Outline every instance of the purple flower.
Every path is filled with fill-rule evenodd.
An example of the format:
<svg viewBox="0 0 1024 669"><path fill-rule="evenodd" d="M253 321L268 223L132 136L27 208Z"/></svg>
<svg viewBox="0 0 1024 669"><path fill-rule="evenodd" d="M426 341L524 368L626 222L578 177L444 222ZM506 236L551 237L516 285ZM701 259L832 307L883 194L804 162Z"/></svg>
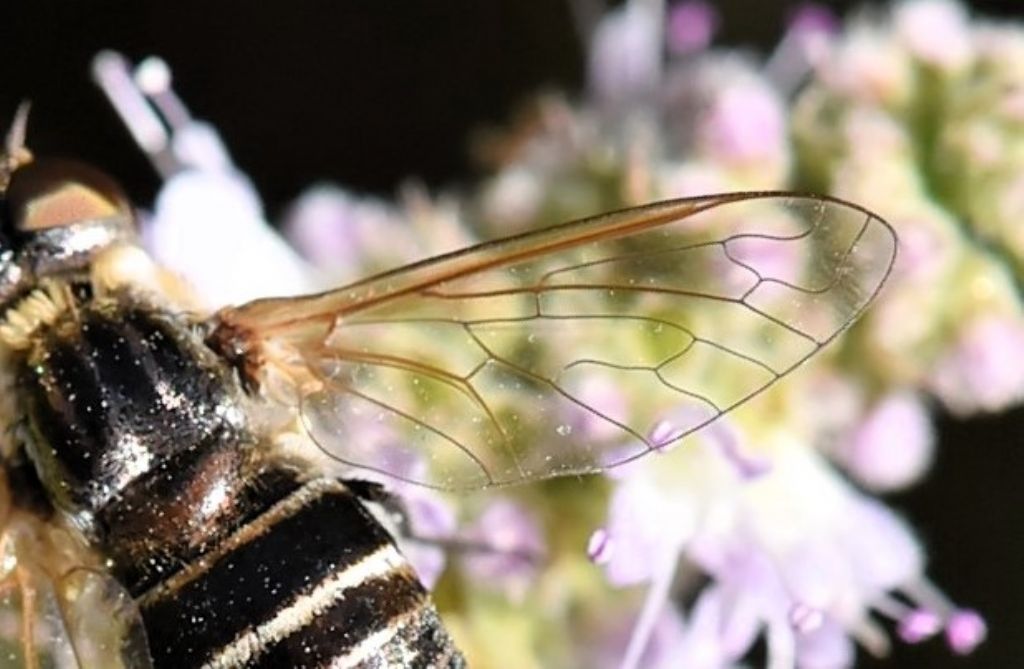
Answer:
<svg viewBox="0 0 1024 669"><path fill-rule="evenodd" d="M688 622L670 654L674 666L727 666L742 659L758 635L764 633L772 666L828 667L849 665L854 637L875 654L885 654L889 640L871 619L872 612L893 620L905 640L923 632L921 610L936 618L935 633L944 628L961 648L984 636L983 627L968 616L957 617L952 606L924 579L921 549L903 522L878 502L852 489L809 450L779 446L770 471L755 479L716 477L705 458L715 453L729 463L730 455L713 446L700 450L691 448L631 467L613 491L603 542L614 542L614 550L602 560L607 579L616 586L650 582L652 605L671 606L658 585L672 582L675 569L693 569L711 578L685 616ZM652 617L642 615L627 652L633 657L651 633ZM702 472L698 479L679 471L673 483L664 479L668 459L678 456L675 467L691 466ZM913 603L910 607L893 597L895 592Z"/></svg>
<svg viewBox="0 0 1024 669"><path fill-rule="evenodd" d="M297 249L317 267L330 273L330 282L336 284L358 279L385 268L419 259L424 252L409 225L393 207L371 198L359 198L339 188L330 186L315 186L304 193L292 206L283 227L287 236Z"/></svg>
<svg viewBox="0 0 1024 669"><path fill-rule="evenodd" d="M481 586L503 590L511 599L521 599L540 568L545 548L541 527L533 516L523 505L506 498L491 501L473 524L460 537L467 543L467 550L461 559L467 573Z"/></svg>
<svg viewBox="0 0 1024 669"><path fill-rule="evenodd" d="M690 611L685 625L672 646L662 651L658 667L666 669L673 667L692 667L700 669L712 669L731 666L740 659L755 638L757 629L755 619L744 614L749 612L733 608L737 603L724 589L712 586L702 592Z"/></svg>
<svg viewBox="0 0 1024 669"><path fill-rule="evenodd" d="M607 13L600 21L592 37L589 53L589 81L595 97L604 105L612 109L632 107L654 94L661 74L663 45L661 33L662 18L659 3L631 0L621 7Z"/></svg>
<svg viewBox="0 0 1024 669"><path fill-rule="evenodd" d="M787 155L786 122L782 102L775 93L760 80L750 77L734 80L718 90L711 100L708 109L697 121L697 133L698 141L710 160L727 164L742 163L774 162Z"/></svg>
<svg viewBox="0 0 1024 669"><path fill-rule="evenodd" d="M337 268L358 267L363 260L361 256L367 243L360 237L365 233L360 219L363 214L359 212L353 198L341 189L330 187L317 187L307 191L292 205L284 226L289 239L302 254L316 265Z"/></svg>
<svg viewBox="0 0 1024 669"><path fill-rule="evenodd" d="M433 198L416 185L409 185L401 191L400 205L394 205L369 197L359 197L337 187L322 185L312 187L299 198L290 211L283 227L287 236L303 255L314 263L327 287L332 287L435 255L471 245L478 241L463 224L459 207L448 198Z"/></svg>
<svg viewBox="0 0 1024 669"><path fill-rule="evenodd" d="M957 70L965 67L972 58L972 42L966 11L958 3L946 0L914 0L899 5L894 14L896 31L911 53L926 63L944 70Z"/></svg>
<svg viewBox="0 0 1024 669"><path fill-rule="evenodd" d="M296 254L264 220L260 201L251 184L243 175L229 171L188 169L170 178L159 192L153 214L143 225L143 240L157 260L181 275L194 287L206 306L214 308L229 304L237 304L261 297L291 295L311 292L315 287L310 271ZM245 249L238 250L238 239L246 239ZM267 272L266 267L274 267L274 272Z"/></svg>
<svg viewBox="0 0 1024 669"><path fill-rule="evenodd" d="M401 497L403 505L408 515L409 523L415 538L412 540L400 541L403 553L412 565L420 579L428 589L433 588L446 567L448 550L441 545L456 535L457 523L454 507L432 490L417 486L401 486Z"/></svg>
<svg viewBox="0 0 1024 669"><path fill-rule="evenodd" d="M823 616L820 626L810 629L803 629L799 626L794 626L798 639L796 661L796 666L802 669L833 669L853 666L855 655L855 648L847 630L835 621Z"/></svg>
<svg viewBox="0 0 1024 669"><path fill-rule="evenodd" d="M1024 398L1024 334L1024 322L1017 318L989 315L969 323L960 334L959 340L936 366L930 380L931 388L953 413L963 415L978 411L998 411Z"/></svg>
<svg viewBox="0 0 1024 669"><path fill-rule="evenodd" d="M894 490L902 488L918 480L931 464L935 442L935 435L928 410L922 399L914 393L897 391L885 397L872 407L839 454L839 458L859 482L874 490Z"/></svg>
<svg viewBox="0 0 1024 669"><path fill-rule="evenodd" d="M688 54L704 50L710 44L719 23L719 16L714 6L701 0L687 0L673 4L669 10L667 20L667 46L673 54Z"/></svg>
<svg viewBox="0 0 1024 669"><path fill-rule="evenodd" d="M696 522L693 501L683 494L667 498L659 489L648 482L631 477L617 485L611 499L606 527L602 529L606 542L613 543L615 550L602 562L609 583L618 586L630 585L649 581L653 578L658 565L677 556L680 546L688 540L694 531ZM670 524L664 521L670 517Z"/></svg>

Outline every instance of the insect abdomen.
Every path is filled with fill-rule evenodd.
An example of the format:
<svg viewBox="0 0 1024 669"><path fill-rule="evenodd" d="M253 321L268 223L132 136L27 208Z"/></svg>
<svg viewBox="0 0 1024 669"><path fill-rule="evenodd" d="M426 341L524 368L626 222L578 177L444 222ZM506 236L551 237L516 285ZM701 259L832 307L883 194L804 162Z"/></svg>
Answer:
<svg viewBox="0 0 1024 669"><path fill-rule="evenodd" d="M242 526L206 559L195 562L140 599L152 652L159 666L232 667L453 667L463 665L419 581L388 535L343 483L330 479L315 479L295 488L247 525Z"/></svg>
<svg viewBox="0 0 1024 669"><path fill-rule="evenodd" d="M126 301L87 302L36 335L19 377L32 437L30 449L52 501L69 513L113 564L112 572L138 602L155 666L160 669L214 667L462 667L465 663L444 630L426 592L388 534L343 481L317 477L265 454L247 422L240 388L229 370L182 323Z"/></svg>

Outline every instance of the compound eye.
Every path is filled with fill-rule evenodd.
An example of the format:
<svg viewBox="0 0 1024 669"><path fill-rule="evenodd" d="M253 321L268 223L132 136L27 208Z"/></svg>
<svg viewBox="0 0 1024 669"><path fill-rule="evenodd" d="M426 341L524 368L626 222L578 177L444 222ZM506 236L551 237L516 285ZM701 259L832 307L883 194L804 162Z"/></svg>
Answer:
<svg viewBox="0 0 1024 669"><path fill-rule="evenodd" d="M83 223L107 221L130 221L132 217L130 205L115 181L100 171L81 163L63 160L44 159L34 161L14 171L6 193L10 223L16 232L31 233Z"/></svg>

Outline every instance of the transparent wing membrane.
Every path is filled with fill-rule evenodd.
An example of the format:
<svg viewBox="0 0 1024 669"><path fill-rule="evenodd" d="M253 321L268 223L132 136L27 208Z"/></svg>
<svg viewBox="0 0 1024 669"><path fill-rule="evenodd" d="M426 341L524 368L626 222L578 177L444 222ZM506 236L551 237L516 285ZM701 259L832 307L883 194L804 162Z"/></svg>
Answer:
<svg viewBox="0 0 1024 669"><path fill-rule="evenodd" d="M78 669L71 641L67 633L52 583L41 577L38 573L19 567L12 571L0 584L0 666L16 669L41 669L45 668Z"/></svg>
<svg viewBox="0 0 1024 669"><path fill-rule="evenodd" d="M92 667L122 667L126 669L152 669L152 662L142 618L136 603L125 589L108 573L96 570L80 568L70 572L57 582L65 594L64 615L69 633L81 669Z"/></svg>
<svg viewBox="0 0 1024 669"><path fill-rule="evenodd" d="M152 669L141 616L133 600L111 575L98 569L67 565L81 559L91 562L94 556L79 553L81 546L70 539L66 533L26 512L16 511L6 517L0 540L0 667L15 669Z"/></svg>
<svg viewBox="0 0 1024 669"><path fill-rule="evenodd" d="M859 207L831 199L776 193L746 193L681 200L628 210L468 249L321 295L295 299L259 301L222 314L223 322L252 331L264 350L289 349L317 382L299 403L310 436L328 455L351 465L427 485L450 489L480 488L554 476L595 472L676 442L759 393L818 351L856 318L879 290L892 266L896 249L895 234L885 222ZM424 459L428 467L412 469L409 463Z"/></svg>

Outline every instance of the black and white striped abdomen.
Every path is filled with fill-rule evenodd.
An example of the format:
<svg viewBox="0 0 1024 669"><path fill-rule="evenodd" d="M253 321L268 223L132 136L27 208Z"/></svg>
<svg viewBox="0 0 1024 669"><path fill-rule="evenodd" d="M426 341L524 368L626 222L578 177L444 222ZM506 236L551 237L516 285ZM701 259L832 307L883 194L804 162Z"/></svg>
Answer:
<svg viewBox="0 0 1024 669"><path fill-rule="evenodd" d="M158 585L140 598L151 651L157 667L201 667L205 669L315 667L463 667L465 662L454 647L424 589L386 531L342 482L322 478L299 484L226 539L220 546Z"/></svg>

